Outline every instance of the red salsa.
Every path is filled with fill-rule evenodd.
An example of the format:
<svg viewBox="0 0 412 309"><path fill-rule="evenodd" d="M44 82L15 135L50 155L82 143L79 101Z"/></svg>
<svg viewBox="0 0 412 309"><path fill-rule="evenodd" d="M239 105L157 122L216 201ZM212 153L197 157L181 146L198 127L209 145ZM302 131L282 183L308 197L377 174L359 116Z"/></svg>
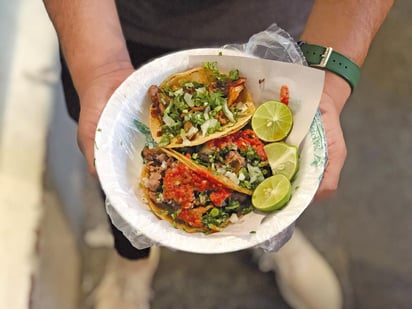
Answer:
<svg viewBox="0 0 412 309"><path fill-rule="evenodd" d="M179 163L174 167L167 170L163 182L163 197L166 199L170 199L175 201L181 206L181 210L178 216L178 218L186 222L192 226L197 227L202 226L201 217L207 210L205 207L195 207L195 191L201 192L208 191L210 192L210 200L214 205L219 207L223 205L224 201L231 195L232 191L226 188L211 175L201 171L194 171L185 166L183 163Z"/></svg>
<svg viewBox="0 0 412 309"><path fill-rule="evenodd" d="M234 133L227 136L212 140L207 143L210 148L217 148L221 149L234 143L239 149L243 150L247 150L248 146L250 146L253 148L263 161L268 159L267 158L264 148L264 144L251 129L246 129Z"/></svg>
<svg viewBox="0 0 412 309"><path fill-rule="evenodd" d="M287 105L289 104L289 90L288 86L284 85L282 85L280 89L280 102L281 102Z"/></svg>

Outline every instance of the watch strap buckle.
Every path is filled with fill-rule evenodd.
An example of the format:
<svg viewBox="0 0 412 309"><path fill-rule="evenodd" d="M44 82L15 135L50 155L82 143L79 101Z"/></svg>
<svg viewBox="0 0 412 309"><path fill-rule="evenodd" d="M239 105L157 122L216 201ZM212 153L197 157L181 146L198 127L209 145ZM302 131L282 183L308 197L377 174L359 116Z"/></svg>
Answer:
<svg viewBox="0 0 412 309"><path fill-rule="evenodd" d="M324 52L321 56L321 60L319 64L312 64L313 67L324 69L327 65L331 55L333 51L333 48L331 47L326 47Z"/></svg>
<svg viewBox="0 0 412 309"><path fill-rule="evenodd" d="M302 40L298 44L302 51L305 58L309 66L324 70L330 71L338 75L347 81L353 91L357 84L360 78L360 67L349 58L337 52L331 47L319 46L321 45L308 44Z"/></svg>

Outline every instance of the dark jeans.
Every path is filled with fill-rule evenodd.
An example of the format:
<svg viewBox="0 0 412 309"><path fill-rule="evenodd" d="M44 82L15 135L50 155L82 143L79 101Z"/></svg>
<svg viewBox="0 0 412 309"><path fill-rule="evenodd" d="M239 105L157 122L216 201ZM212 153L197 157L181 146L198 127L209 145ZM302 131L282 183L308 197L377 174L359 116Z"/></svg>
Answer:
<svg viewBox="0 0 412 309"><path fill-rule="evenodd" d="M79 98L74 87L70 74L61 52L60 54L61 66L61 76L67 110L71 118L78 123L80 110ZM137 68L146 62L152 59L172 51L171 50L143 45L132 42L127 42L127 46L133 66ZM133 247L129 240L123 235L123 233L114 226L108 217L114 238L114 246L118 253L123 257L129 259L138 259L146 257L149 255L150 249L146 249L140 250ZM104 202L105 196L103 190L102 195Z"/></svg>

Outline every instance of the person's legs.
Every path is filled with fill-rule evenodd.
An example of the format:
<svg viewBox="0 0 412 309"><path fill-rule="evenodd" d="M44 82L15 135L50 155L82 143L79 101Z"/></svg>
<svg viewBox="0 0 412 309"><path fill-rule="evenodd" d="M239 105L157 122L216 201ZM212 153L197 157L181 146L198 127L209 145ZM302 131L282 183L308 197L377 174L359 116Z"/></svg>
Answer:
<svg viewBox="0 0 412 309"><path fill-rule="evenodd" d="M151 283L159 261L160 249L156 247L144 249L140 250L134 247L121 231L116 228L108 217L114 240L114 250L109 256L105 272L101 281L96 289L95 298L95 309L115 309L119 308L126 309L136 308L147 309L149 308L151 290ZM61 53L61 76L66 105L69 116L78 123L80 110L79 98L74 87L69 71ZM127 42L128 48L132 62L135 68L155 57L157 57L169 52L169 50L144 46L131 42ZM105 195L102 190L102 206L104 206Z"/></svg>
<svg viewBox="0 0 412 309"><path fill-rule="evenodd" d="M80 105L79 98L74 87L69 70L61 53L60 52L61 70L61 77L65 101L68 113L71 118L77 122L79 121ZM108 217L114 239L114 246L118 254L122 257L129 260L135 260L148 257L149 255L150 249L145 249L139 250L132 246L129 240L114 226ZM137 68L146 62L154 58L165 54L172 51L171 50L160 48L147 46L128 41L127 45L133 66ZM105 199L104 193L102 191L103 203Z"/></svg>
<svg viewBox="0 0 412 309"><path fill-rule="evenodd" d="M149 257L136 260L132 260L124 258L114 251L110 254L103 277L95 292L95 300L94 309L137 309L149 309L152 291L151 286L152 280L158 266L160 254L160 249L152 246Z"/></svg>
<svg viewBox="0 0 412 309"><path fill-rule="evenodd" d="M296 229L291 239L276 253L265 253L259 259L259 268L263 271L274 271L281 293L286 302L294 309L338 309L342 308L342 294L339 282L334 272L328 263L304 236L300 230Z"/></svg>

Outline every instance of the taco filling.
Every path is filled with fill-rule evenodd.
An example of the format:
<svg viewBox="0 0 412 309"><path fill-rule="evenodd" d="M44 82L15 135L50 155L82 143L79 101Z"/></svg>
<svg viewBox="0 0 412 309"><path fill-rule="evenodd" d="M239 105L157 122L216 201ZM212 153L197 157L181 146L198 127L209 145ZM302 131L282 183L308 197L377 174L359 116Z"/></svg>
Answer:
<svg viewBox="0 0 412 309"><path fill-rule="evenodd" d="M226 74L219 71L216 62L207 62L201 67L173 75L159 86L153 84L148 91L151 101L151 123L150 127L154 139L162 146L178 147L200 144L210 138L214 138L225 133L229 130L243 126L252 115L254 110L254 106L245 88L246 78L240 76L238 70L233 70Z"/></svg>
<svg viewBox="0 0 412 309"><path fill-rule="evenodd" d="M173 157L169 156L159 148L155 149L144 148L142 154L144 161L144 168L142 178L142 182L150 207L157 216L170 222L177 227L189 232L201 232L210 233L219 231L233 220L240 216L253 211L248 195L229 189L221 182L211 174L198 170L191 169L185 164Z"/></svg>
<svg viewBox="0 0 412 309"><path fill-rule="evenodd" d="M205 144L194 147L188 147L176 149L184 157L201 166L207 167L213 174L222 176L226 179L234 184L246 189L253 191L263 180L271 175L271 171L264 148L264 144L256 135L252 130L247 128L223 137L208 141Z"/></svg>

